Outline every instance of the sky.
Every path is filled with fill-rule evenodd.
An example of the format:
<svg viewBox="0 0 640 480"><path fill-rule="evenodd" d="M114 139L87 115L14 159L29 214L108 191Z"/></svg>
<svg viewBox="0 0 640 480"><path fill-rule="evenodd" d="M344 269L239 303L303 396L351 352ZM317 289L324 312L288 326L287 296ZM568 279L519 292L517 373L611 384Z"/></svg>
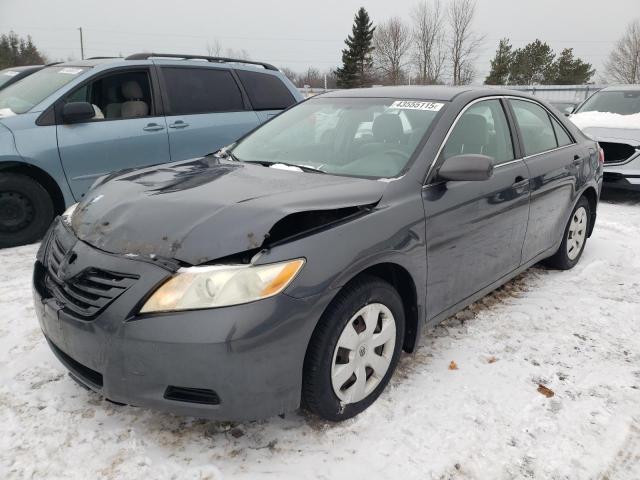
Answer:
<svg viewBox="0 0 640 480"><path fill-rule="evenodd" d="M208 45L220 44L224 49L246 50L251 58L300 71L312 66L325 70L339 65L346 35L350 33L354 15L359 6L365 6L375 24L396 15L409 22L411 9L419 0L330 0L307 2L288 0L228 0L224 2L213 0L153 0L111 0L107 2L91 0L0 0L0 32L14 31L20 35L31 35L35 43L51 60L80 58L79 26L83 28L85 56L107 56L149 51L168 53L206 54ZM564 48L574 48L574 53L595 66L600 74L607 56L629 21L640 16L640 2L636 0L535 0L477 0L474 30L485 37L476 58L476 82L481 82L488 72L490 60L501 37L508 37L516 48L538 38L549 43L558 54ZM451 0L441 0L444 6Z"/></svg>

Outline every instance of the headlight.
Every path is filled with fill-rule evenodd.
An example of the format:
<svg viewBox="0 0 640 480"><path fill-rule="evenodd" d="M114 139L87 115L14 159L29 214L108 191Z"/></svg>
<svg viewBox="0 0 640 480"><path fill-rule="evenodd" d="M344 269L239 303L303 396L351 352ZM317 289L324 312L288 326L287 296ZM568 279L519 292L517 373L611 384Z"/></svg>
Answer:
<svg viewBox="0 0 640 480"><path fill-rule="evenodd" d="M71 223L72 217L78 205L78 203L76 203L70 206L69 206L61 216L62 221L67 225L71 226Z"/></svg>
<svg viewBox="0 0 640 480"><path fill-rule="evenodd" d="M180 269L177 274L162 285L154 292L141 309L140 313L197 309L220 307L246 303L270 297L283 291L296 276L304 264L304 258L285 262L263 265L220 265L201 267L193 267Z"/></svg>

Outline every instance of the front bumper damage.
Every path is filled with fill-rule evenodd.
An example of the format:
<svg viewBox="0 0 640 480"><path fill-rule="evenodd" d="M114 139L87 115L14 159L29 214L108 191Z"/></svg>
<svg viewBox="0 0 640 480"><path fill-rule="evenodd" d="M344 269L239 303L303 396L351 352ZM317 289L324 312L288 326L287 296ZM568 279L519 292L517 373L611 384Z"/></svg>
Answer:
<svg viewBox="0 0 640 480"><path fill-rule="evenodd" d="M263 419L299 407L304 356L309 339L326 301L315 299L296 299L283 294L253 303L223 308L150 315L137 315L140 305L155 288L172 274L172 264L102 252L79 240L60 220L56 220L38 252L33 282L35 308L42 330L54 353L78 381L114 402L170 411L178 414L225 420Z"/></svg>

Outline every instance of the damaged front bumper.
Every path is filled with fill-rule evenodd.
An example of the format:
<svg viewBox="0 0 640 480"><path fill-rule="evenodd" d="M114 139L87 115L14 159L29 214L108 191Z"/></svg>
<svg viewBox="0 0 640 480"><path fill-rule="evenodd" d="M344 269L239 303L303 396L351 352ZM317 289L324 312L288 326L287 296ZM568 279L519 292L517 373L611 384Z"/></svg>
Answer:
<svg viewBox="0 0 640 480"><path fill-rule="evenodd" d="M284 294L248 304L222 308L138 316L137 311L150 292L172 274L170 265L102 252L77 239L63 223L57 220L42 244L35 266L33 284L35 308L42 330L54 353L79 382L115 402L170 411L178 414L226 420L264 419L299 407L304 356L311 334L326 302L315 299L295 299Z"/></svg>

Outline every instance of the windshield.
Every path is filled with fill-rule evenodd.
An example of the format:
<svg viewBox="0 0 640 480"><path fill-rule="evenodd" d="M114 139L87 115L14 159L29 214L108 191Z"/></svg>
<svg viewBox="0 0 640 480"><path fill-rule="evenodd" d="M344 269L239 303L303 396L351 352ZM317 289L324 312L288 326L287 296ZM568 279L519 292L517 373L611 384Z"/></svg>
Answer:
<svg viewBox="0 0 640 480"><path fill-rule="evenodd" d="M32 74L0 91L0 115L4 111L9 113L18 114L25 113L53 93L74 79L81 73L87 70L87 68L79 67L49 67Z"/></svg>
<svg viewBox="0 0 640 480"><path fill-rule="evenodd" d="M622 115L628 115L640 113L640 90L629 90L627 91L604 91L598 92L589 98L579 109L577 113L589 112L593 111L614 113Z"/></svg>
<svg viewBox="0 0 640 480"><path fill-rule="evenodd" d="M385 98L324 98L320 97L305 102L281 114L245 138L231 151L238 160L268 164L277 163L307 167L338 175L378 178L394 177L402 173L428 128L445 104L440 102L404 100Z"/></svg>

